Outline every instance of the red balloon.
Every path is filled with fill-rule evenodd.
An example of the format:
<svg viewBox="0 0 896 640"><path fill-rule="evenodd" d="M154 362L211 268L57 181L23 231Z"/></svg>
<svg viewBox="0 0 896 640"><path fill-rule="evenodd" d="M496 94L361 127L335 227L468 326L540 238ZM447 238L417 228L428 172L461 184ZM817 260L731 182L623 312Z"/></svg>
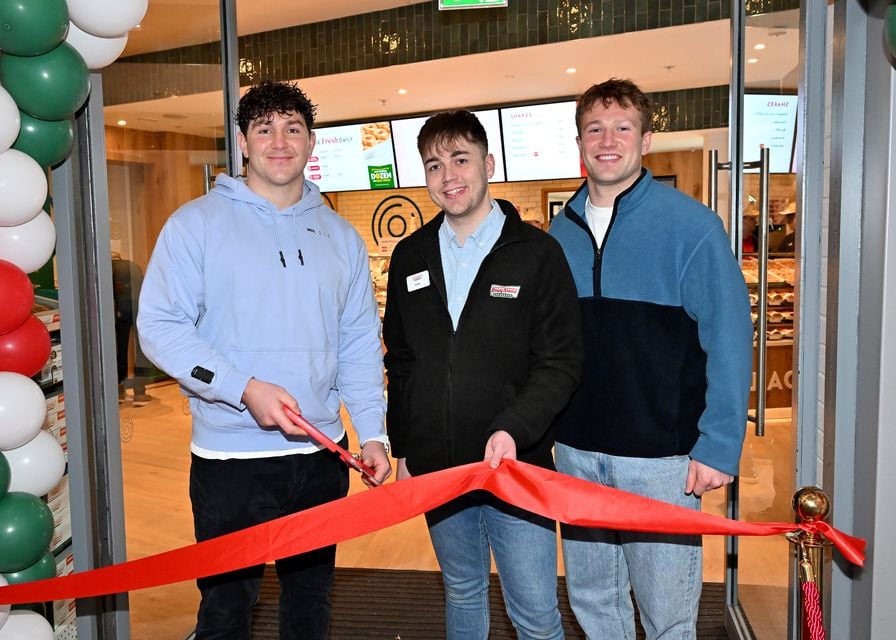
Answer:
<svg viewBox="0 0 896 640"><path fill-rule="evenodd" d="M36 375L48 361L51 348L50 336L44 324L34 316L30 316L21 326L10 332L0 335L0 371L16 372L29 377Z"/></svg>
<svg viewBox="0 0 896 640"><path fill-rule="evenodd" d="M4 301L0 308L0 334L6 333L13 330L22 325L31 314L34 302L34 289L26 273L12 262L0 259L0 300Z"/></svg>

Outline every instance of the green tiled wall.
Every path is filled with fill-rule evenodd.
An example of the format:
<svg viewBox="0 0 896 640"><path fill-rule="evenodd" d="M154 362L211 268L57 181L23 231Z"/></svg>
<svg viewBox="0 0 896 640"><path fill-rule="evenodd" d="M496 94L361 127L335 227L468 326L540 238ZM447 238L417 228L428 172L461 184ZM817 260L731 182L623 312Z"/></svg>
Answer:
<svg viewBox="0 0 896 640"><path fill-rule="evenodd" d="M263 78L290 80L451 57L729 18L730 0L510 0L508 8L439 12L435 0L427 2L322 22L239 37L240 83L243 87ZM107 104L118 104L220 89L220 44L210 43L122 58L104 71L104 97ZM718 88L669 92L677 96L670 108L671 121L696 120L712 123L704 126L725 126L714 119L727 116L727 105L717 101ZM800 0L747 0L747 13L761 13L798 8Z"/></svg>

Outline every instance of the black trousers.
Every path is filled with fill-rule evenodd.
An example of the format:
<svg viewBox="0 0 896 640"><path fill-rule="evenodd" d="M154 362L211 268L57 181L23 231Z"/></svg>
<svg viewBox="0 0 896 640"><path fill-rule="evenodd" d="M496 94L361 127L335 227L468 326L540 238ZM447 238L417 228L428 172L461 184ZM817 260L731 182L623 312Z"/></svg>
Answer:
<svg viewBox="0 0 896 640"><path fill-rule="evenodd" d="M202 541L300 511L346 496L348 488L348 469L334 454L323 452L258 459L209 460L192 455L190 486L196 540ZM335 549L335 545L276 561L276 566L281 588L279 617L281 640L324 640L328 638L331 606L329 595L334 575ZM197 583L201 593L196 632L196 640L230 639L241 640L250 638L251 611L257 599L264 567L260 565L238 571L200 579Z"/></svg>

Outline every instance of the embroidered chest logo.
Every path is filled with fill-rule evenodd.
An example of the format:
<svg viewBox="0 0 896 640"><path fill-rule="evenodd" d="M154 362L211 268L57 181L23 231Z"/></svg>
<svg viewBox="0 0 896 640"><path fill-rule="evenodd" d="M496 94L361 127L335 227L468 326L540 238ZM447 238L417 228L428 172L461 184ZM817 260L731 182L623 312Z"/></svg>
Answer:
<svg viewBox="0 0 896 640"><path fill-rule="evenodd" d="M490 297L514 299L518 298L520 290L520 285L506 285L492 284L490 288Z"/></svg>

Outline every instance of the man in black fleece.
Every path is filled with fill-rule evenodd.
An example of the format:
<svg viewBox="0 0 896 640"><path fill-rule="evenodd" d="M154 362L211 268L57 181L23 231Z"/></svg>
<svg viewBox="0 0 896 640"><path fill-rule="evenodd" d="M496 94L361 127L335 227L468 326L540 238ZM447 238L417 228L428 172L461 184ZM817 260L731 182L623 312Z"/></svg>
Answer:
<svg viewBox="0 0 896 640"><path fill-rule="evenodd" d="M398 479L485 459L495 469L505 457L552 469L553 421L579 382L582 354L581 326L574 284L560 246L548 234L523 222L512 204L490 198L488 180L494 172L494 158L488 151L486 132L476 117L466 110L436 114L426 122L417 138L430 198L443 209L437 217L396 246L391 262L384 325L388 387L387 427L398 466ZM521 638L561 639L563 635L556 597L556 523L515 508L481 491L455 500L427 514L427 522L446 588L447 637L451 640L486 640L489 626L487 595L491 552L495 555L508 613Z"/></svg>

